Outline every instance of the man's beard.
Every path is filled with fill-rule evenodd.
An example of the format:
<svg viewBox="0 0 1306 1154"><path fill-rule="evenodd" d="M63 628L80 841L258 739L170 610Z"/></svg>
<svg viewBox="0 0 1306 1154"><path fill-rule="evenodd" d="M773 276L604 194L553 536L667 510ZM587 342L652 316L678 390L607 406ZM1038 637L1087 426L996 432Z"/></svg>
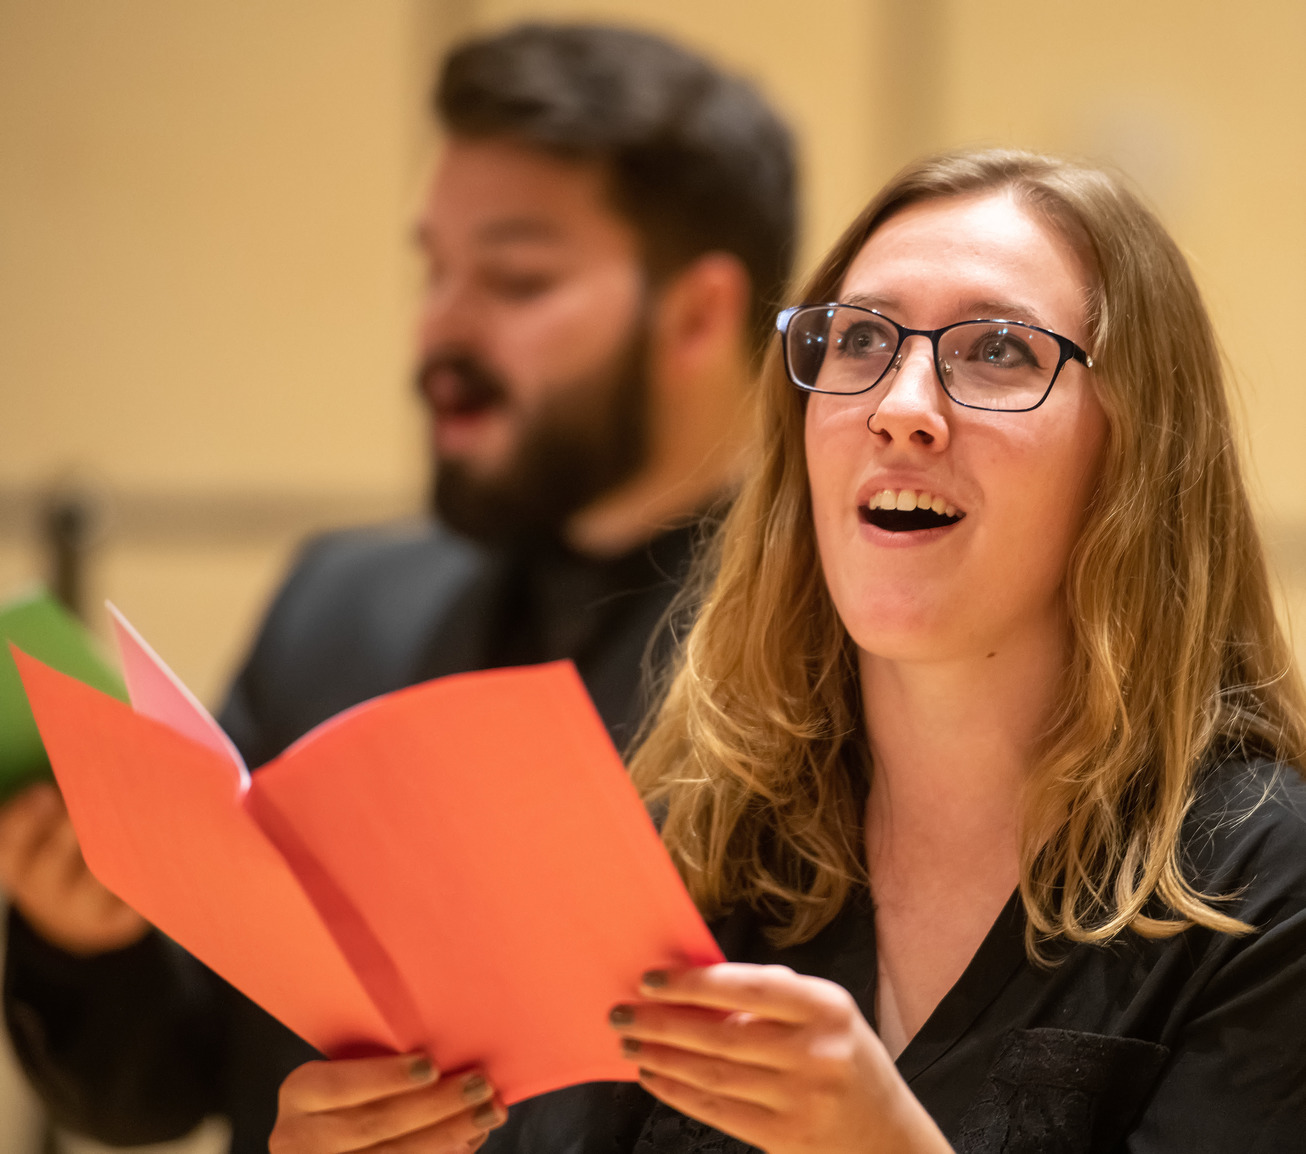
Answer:
<svg viewBox="0 0 1306 1154"><path fill-rule="evenodd" d="M609 362L591 375L577 379L548 397L524 428L515 452L504 467L490 475L480 474L464 460L436 458L430 504L437 517L449 527L478 542L494 546L521 545L528 547L562 540L565 524L574 514L641 471L649 456L649 390L647 374L647 331L642 323ZM423 364L418 382L436 368L461 374L468 395L488 404L511 404L511 392L496 373L470 354L436 355Z"/></svg>

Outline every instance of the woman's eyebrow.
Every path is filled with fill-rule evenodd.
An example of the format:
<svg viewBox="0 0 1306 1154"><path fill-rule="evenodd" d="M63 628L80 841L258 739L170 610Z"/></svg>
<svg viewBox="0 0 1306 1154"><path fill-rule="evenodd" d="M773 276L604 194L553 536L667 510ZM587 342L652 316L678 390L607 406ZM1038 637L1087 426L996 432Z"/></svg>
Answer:
<svg viewBox="0 0 1306 1154"><path fill-rule="evenodd" d="M990 299L970 301L966 307L973 310L975 318L986 319L1020 320L1046 329L1051 327L1037 310L1030 305L1016 302Z"/></svg>
<svg viewBox="0 0 1306 1154"><path fill-rule="evenodd" d="M1021 321L1045 328L1051 328L1039 311L1029 304L995 298L972 298L961 303L954 311L956 321L975 319L996 319ZM895 315L896 301L892 298L862 293L851 293L842 298L841 303L872 309L891 317Z"/></svg>
<svg viewBox="0 0 1306 1154"><path fill-rule="evenodd" d="M842 298L840 303L876 310L887 314L892 312L894 305L892 299L860 293L852 293Z"/></svg>

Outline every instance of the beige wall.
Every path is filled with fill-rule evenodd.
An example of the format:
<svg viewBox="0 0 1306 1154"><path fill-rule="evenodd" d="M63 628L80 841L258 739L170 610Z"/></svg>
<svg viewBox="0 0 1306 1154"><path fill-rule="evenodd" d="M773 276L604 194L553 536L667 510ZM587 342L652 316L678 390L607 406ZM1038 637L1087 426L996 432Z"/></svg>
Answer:
<svg viewBox="0 0 1306 1154"><path fill-rule="evenodd" d="M32 494L70 480L104 496L107 514L91 594L116 600L205 699L215 700L295 539L311 526L417 509L425 472L421 431L408 382L408 328L415 274L404 238L427 147L423 93L438 45L461 29L536 15L612 17L679 35L759 79L798 128L804 144L807 220L804 264L819 253L883 177L917 148L983 141L1082 153L1119 164L1141 184L1192 257L1244 386L1254 474L1290 599L1306 612L1306 458L1295 445L1306 424L1306 391L1297 384L1295 335L1306 312L1306 217L1296 203L1306 178L1306 85L1296 59L1306 31L1306 7L1268 0L1237 22L1211 0L1073 3L1063 0L753 0L746 5L715 0L235 0L178 4L165 0L0 0L0 592L42 572L32 528Z"/></svg>
<svg viewBox="0 0 1306 1154"><path fill-rule="evenodd" d="M0 0L0 492L6 500L8 533L0 542L0 588L40 569L26 526L30 490L69 481L108 495L106 539L96 558L93 601L112 596L207 699L215 698L295 535L311 522L414 507L423 469L420 434L407 382L408 303L412 278L403 223L422 171L421 104L431 34L421 4L290 0L176 4L168 0ZM270 502L259 527L246 532L240 512Z"/></svg>

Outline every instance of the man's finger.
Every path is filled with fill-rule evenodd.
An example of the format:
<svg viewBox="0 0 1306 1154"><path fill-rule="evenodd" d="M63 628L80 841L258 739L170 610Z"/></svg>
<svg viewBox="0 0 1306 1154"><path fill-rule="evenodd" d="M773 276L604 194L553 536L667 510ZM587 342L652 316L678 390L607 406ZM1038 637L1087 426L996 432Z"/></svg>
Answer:
<svg viewBox="0 0 1306 1154"><path fill-rule="evenodd" d="M0 829L9 815L49 815L62 811L64 807L58 788L51 782L39 782L29 786L13 797L0 808Z"/></svg>
<svg viewBox="0 0 1306 1154"><path fill-rule="evenodd" d="M57 870L59 882L69 889L84 886L88 883L97 891L104 889L90 872L85 863L78 838L70 820L66 819L54 825L44 851L49 855L52 869Z"/></svg>
<svg viewBox="0 0 1306 1154"><path fill-rule="evenodd" d="M62 820L63 804L54 786L38 785L30 788L9 801L0 810L0 882L10 886L15 883L29 861Z"/></svg>

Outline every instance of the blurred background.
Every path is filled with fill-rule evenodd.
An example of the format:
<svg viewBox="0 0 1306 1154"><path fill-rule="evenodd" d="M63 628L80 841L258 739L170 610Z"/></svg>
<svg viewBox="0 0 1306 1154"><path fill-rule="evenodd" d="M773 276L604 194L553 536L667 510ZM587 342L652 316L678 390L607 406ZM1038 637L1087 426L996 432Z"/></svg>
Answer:
<svg viewBox="0 0 1306 1154"><path fill-rule="evenodd" d="M1306 397L1296 356L1306 318L1306 81L1299 66L1306 43L1306 5L1262 0L1235 22L1214 0L836 0L720 2L709 0L231 0L177 4L164 0L0 0L0 594L80 561L78 598L96 622L105 596L115 601L204 700L215 703L294 544L312 528L417 512L426 481L424 434L409 379L409 331L418 275L407 232L433 146L424 103L436 56L463 32L534 15L596 17L641 24L687 40L756 78L792 120L804 147L806 222L802 266L812 262L885 177L916 152L959 143L1004 143L1088 156L1121 167L1137 181L1188 252L1215 315L1240 384L1256 488L1288 603L1306 600Z"/></svg>
<svg viewBox="0 0 1306 1154"><path fill-rule="evenodd" d="M35 580L55 581L102 628L102 600L111 597L205 702L215 705L295 544L316 528L420 513L427 475L423 426L410 382L409 331L419 280L407 232L434 146L425 101L436 58L460 35L527 17L604 19L649 27L700 48L757 80L797 129L804 158L805 229L800 269L813 263L882 180L914 154L956 144L1004 144L1085 156L1131 175L1182 245L1204 290L1235 372L1254 494L1270 541L1287 621L1299 616L1298 655L1306 651L1306 399L1297 354L1306 326L1306 6L1298 0L1259 0L1238 13L1212 0L748 0L188 0L0 0L0 598ZM22 1152L37 1123L1 1093L0 1150Z"/></svg>

